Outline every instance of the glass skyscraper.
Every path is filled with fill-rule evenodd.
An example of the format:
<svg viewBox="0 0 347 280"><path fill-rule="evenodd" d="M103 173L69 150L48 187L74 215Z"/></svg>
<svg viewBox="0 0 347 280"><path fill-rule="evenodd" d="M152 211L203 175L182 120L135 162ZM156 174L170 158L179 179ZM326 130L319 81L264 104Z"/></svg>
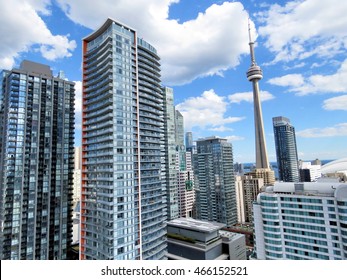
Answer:
<svg viewBox="0 0 347 280"><path fill-rule="evenodd" d="M177 219L179 214L178 205L178 190L177 181L176 158L176 149L177 145L176 140L176 129L174 100L173 93L173 89L168 87L163 87L164 105L164 124L165 158L165 168L164 172L165 180L167 200L167 216L168 220Z"/></svg>
<svg viewBox="0 0 347 280"><path fill-rule="evenodd" d="M273 120L274 135L275 139L276 154L278 167L279 177L279 181L290 182L299 182L299 164L298 159L295 132L295 128L291 124L289 119L285 117L279 116L281 117L274 117Z"/></svg>
<svg viewBox="0 0 347 280"><path fill-rule="evenodd" d="M0 239L0 259L66 259L68 248L72 240L72 208L74 153L74 99L75 94L74 83L58 77L53 77L52 72L49 66L23 60L19 69L5 70L1 73L0 90L0 138L1 142L0 157L1 218Z"/></svg>
<svg viewBox="0 0 347 280"><path fill-rule="evenodd" d="M185 137L185 144L187 151L191 151L192 153L193 147L193 137L192 132L186 132Z"/></svg>
<svg viewBox="0 0 347 280"><path fill-rule="evenodd" d="M82 184L81 207L81 234L80 259L163 259L166 249L166 229L165 224L167 217L166 192L163 175L164 139L163 93L160 83L160 59L155 48L142 39L138 38L137 31L108 18L103 25L90 35L83 39L83 104L82 127Z"/></svg>
<svg viewBox="0 0 347 280"><path fill-rule="evenodd" d="M216 137L210 137L197 140L197 154L194 154L194 169L196 190L197 219L219 222L231 226L237 223L237 206L234 174L233 165L233 157L232 144L225 139L223 139Z"/></svg>

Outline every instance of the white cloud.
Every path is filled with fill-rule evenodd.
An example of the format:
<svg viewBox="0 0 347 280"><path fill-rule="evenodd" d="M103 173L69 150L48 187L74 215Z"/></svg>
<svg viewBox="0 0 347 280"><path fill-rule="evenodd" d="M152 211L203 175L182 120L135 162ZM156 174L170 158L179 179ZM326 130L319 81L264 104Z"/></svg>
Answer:
<svg viewBox="0 0 347 280"><path fill-rule="evenodd" d="M51 3L51 0L26 0L26 2L32 6L34 10L44 15L51 15L51 10L48 8Z"/></svg>
<svg viewBox="0 0 347 280"><path fill-rule="evenodd" d="M300 74L290 74L280 77L276 77L268 80L267 82L273 85L281 86L298 87L303 85L304 83L304 77Z"/></svg>
<svg viewBox="0 0 347 280"><path fill-rule="evenodd" d="M347 2L338 0L306 0L302 1L289 1L283 6L276 4L271 6L270 10L258 14L258 18L265 24L259 28L259 34L266 38L266 46L277 55L273 62L283 61L287 62L297 59L305 59L311 56L323 58L328 58L340 53L345 53L347 45L347 19L346 15L347 11Z"/></svg>
<svg viewBox="0 0 347 280"><path fill-rule="evenodd" d="M100 26L109 17L125 23L139 32L139 36L143 38L155 47L161 57L163 82L168 85L177 85L187 83L198 77L202 77L210 75L222 75L224 70L238 66L241 55L249 53L247 28L248 14L240 2L225 2L219 5L214 4L191 20L181 23L176 20L169 19L169 6L180 1L176 0L139 0L135 1L121 0L116 1L112 0L77 0L73 1L65 0L57 0L70 19L94 30Z"/></svg>
<svg viewBox="0 0 347 280"><path fill-rule="evenodd" d="M220 137L223 138L227 139L227 141L231 142L236 141L240 141L245 139L244 137L232 135L233 136Z"/></svg>
<svg viewBox="0 0 347 280"><path fill-rule="evenodd" d="M296 69L305 67L306 65L306 63L304 62L300 62L302 63L296 63L292 66L286 66L288 65L283 66L283 69L287 71L288 70Z"/></svg>
<svg viewBox="0 0 347 280"><path fill-rule="evenodd" d="M228 96L229 101L232 103L240 103L243 101L252 103L253 101L253 93L251 92L243 92L241 93L236 93ZM267 91L260 91L260 99L261 101L265 101L270 100L275 98L272 94Z"/></svg>
<svg viewBox="0 0 347 280"><path fill-rule="evenodd" d="M301 74L291 74L280 77L273 78L268 80L269 83L275 85L289 87L289 91L295 92L299 95L304 95L318 93L341 93L347 91L347 58L341 65L337 72L333 74L329 75L312 75L306 78Z"/></svg>
<svg viewBox="0 0 347 280"><path fill-rule="evenodd" d="M332 98L325 100L323 104L323 108L326 110L343 110L347 111L347 95L344 95L340 96Z"/></svg>
<svg viewBox="0 0 347 280"><path fill-rule="evenodd" d="M48 15L50 12L47 5L51 2L48 0L14 0L8 1L0 0L0 38L0 68L10 69L14 66L16 57L19 57L20 53L29 51L34 47L38 45L42 56L49 60L54 60L60 58L71 56L71 52L76 48L76 42L68 39L68 36L57 35L53 35L39 15L38 13Z"/></svg>
<svg viewBox="0 0 347 280"><path fill-rule="evenodd" d="M337 124L332 127L320 128L313 128L307 129L297 132L296 133L297 136L305 138L315 138L328 137L347 136L347 123L339 123L341 124Z"/></svg>
<svg viewBox="0 0 347 280"><path fill-rule="evenodd" d="M225 126L224 125L217 127L209 128L210 131L216 131L220 132L233 131L233 129Z"/></svg>
<svg viewBox="0 0 347 280"><path fill-rule="evenodd" d="M226 98L222 96L218 96L211 88L211 90L203 92L201 96L195 97L191 97L176 106L176 109L180 111L184 117L185 125L186 130L190 131L194 127L198 127L206 129L215 129L222 126L243 120L245 117L229 117L225 116L227 109L228 104L225 100Z"/></svg>

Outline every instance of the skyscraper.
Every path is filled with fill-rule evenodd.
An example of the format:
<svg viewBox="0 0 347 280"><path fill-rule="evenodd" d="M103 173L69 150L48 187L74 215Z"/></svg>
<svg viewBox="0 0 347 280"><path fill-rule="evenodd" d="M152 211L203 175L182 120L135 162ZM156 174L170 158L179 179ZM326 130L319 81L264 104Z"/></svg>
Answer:
<svg viewBox="0 0 347 280"><path fill-rule="evenodd" d="M192 217L195 213L195 190L194 181L195 183L192 161L192 153L185 150L185 146L177 146L176 161L177 174L178 196L178 201L179 217Z"/></svg>
<svg viewBox="0 0 347 280"><path fill-rule="evenodd" d="M259 178L258 176L265 179L264 180L265 185L273 185L274 181L274 172L270 168L267 154L265 136L262 113L258 82L262 79L263 76L261 68L256 64L255 58L254 47L254 43L251 37L250 24L249 27L249 42L251 58L251 65L247 72L247 77L250 82L252 82L253 90L254 115L255 131L255 139L256 161L256 170L251 175L255 178Z"/></svg>
<svg viewBox="0 0 347 280"><path fill-rule="evenodd" d="M58 77L54 77L49 66L29 61L23 61L18 69L4 70L1 75L0 102L0 133L1 137L0 162L1 216L0 241L0 259L67 259L67 251L72 239L72 194L74 158L74 100L75 94L74 83Z"/></svg>
<svg viewBox="0 0 347 280"><path fill-rule="evenodd" d="M160 59L155 48L138 36L136 30L108 18L101 27L83 39L83 68L82 163L81 233L80 255L81 259L163 259L166 248L166 192L162 176L165 170L162 164L164 153L164 137L163 93L160 83Z"/></svg>
<svg viewBox="0 0 347 280"><path fill-rule="evenodd" d="M225 223L228 227L237 223L237 217L236 198L234 177L232 144L225 139L222 139L215 136L197 140L197 153L194 160L194 172L196 180L195 181L197 188L196 196L197 210L197 219L219 222Z"/></svg>
<svg viewBox="0 0 347 280"><path fill-rule="evenodd" d="M261 191L264 186L264 178L254 178L251 176L244 175L240 176L238 174L235 178L236 192L237 202L238 218L238 222L242 224L247 223L252 223L253 219L253 202L256 200L257 196Z"/></svg>
<svg viewBox="0 0 347 280"><path fill-rule="evenodd" d="M193 145L193 137L192 132L186 132L185 137L185 143L187 151L191 151L192 153Z"/></svg>
<svg viewBox="0 0 347 280"><path fill-rule="evenodd" d="M184 146L184 119L182 114L177 110L175 110L175 137L176 145L180 146Z"/></svg>
<svg viewBox="0 0 347 280"><path fill-rule="evenodd" d="M178 203L178 188L177 175L178 171L176 165L177 142L176 129L176 116L174 104L173 90L172 88L164 87L163 89L164 103L164 129L165 151L165 173L164 171L166 189L167 201L167 216L168 220L175 219L179 217Z"/></svg>
<svg viewBox="0 0 347 280"><path fill-rule="evenodd" d="M273 125L275 142L277 161L278 168L279 174L279 180L286 182L298 182L300 177L299 175L299 171L296 141L295 133L295 129L291 124L289 119L285 117L279 116L281 117L273 117Z"/></svg>

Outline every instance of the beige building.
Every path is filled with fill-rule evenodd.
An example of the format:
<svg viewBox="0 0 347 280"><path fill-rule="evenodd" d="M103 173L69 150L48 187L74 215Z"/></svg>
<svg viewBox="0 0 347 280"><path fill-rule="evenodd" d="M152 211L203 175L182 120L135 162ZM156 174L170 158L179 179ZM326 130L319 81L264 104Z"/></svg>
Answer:
<svg viewBox="0 0 347 280"><path fill-rule="evenodd" d="M254 178L262 178L264 181L264 185L267 186L273 186L275 183L275 177L274 172L272 169L268 168L257 168L253 170L245 174L245 175L249 175L253 177Z"/></svg>
<svg viewBox="0 0 347 280"><path fill-rule="evenodd" d="M253 203L257 198L257 196L261 191L264 186L264 178L254 178L249 175L244 175L242 176L235 176L235 180L236 194L237 201L238 223L244 224L252 222L252 218L253 216L252 212L253 207Z"/></svg>

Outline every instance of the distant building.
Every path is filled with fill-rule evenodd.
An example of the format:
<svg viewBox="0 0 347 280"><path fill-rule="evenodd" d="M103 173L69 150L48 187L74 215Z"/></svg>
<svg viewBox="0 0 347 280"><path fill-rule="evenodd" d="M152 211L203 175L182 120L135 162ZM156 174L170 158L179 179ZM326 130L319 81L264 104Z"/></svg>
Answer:
<svg viewBox="0 0 347 280"><path fill-rule="evenodd" d="M75 147L74 158L74 171L73 190L73 198L74 202L80 201L81 191L81 181L82 161L82 151L81 147Z"/></svg>
<svg viewBox="0 0 347 280"><path fill-rule="evenodd" d="M274 187L269 187L263 192L258 195L257 203L254 204L254 223L256 258L262 260L266 259L323 260L347 260L347 184L336 181L295 183L275 183Z"/></svg>
<svg viewBox="0 0 347 280"><path fill-rule="evenodd" d="M295 128L291 124L289 119L285 117L279 116L281 117L273 117L273 125L275 141L276 153L277 161L279 176L279 181L290 182L299 182L299 173L298 160L296 140L295 132Z"/></svg>
<svg viewBox="0 0 347 280"><path fill-rule="evenodd" d="M321 165L317 165L310 163L312 162L307 162L299 161L299 165L300 181L303 182L312 182L316 181L322 176L321 171Z"/></svg>
<svg viewBox="0 0 347 280"><path fill-rule="evenodd" d="M233 157L232 144L225 139L222 139L215 136L197 140L197 154L194 155L194 168L196 191L197 219L212 221L223 223L225 223L228 227L237 223L237 212L233 164Z"/></svg>
<svg viewBox="0 0 347 280"><path fill-rule="evenodd" d="M192 153L193 145L193 137L192 132L186 132L185 137L185 143L187 151L191 151Z"/></svg>
<svg viewBox="0 0 347 280"><path fill-rule="evenodd" d="M255 178L261 179L264 181L264 185L266 186L270 186L274 185L275 182L274 171L269 168L256 168L252 170L251 171L244 174L246 176L250 176L255 179L257 179Z"/></svg>
<svg viewBox="0 0 347 280"><path fill-rule="evenodd" d="M175 110L175 141L177 146L184 146L184 119L182 114L177 110Z"/></svg>
<svg viewBox="0 0 347 280"><path fill-rule="evenodd" d="M180 125L176 124L176 113L174 105L174 94L173 89L168 87L163 87L164 107L164 122L165 160L163 163L165 166L165 179L167 203L167 219L170 220L175 219L179 217L178 202L178 186L177 177L178 179L176 164L177 143L176 141L178 137L177 134L176 128L183 125L183 116L181 122L180 120ZM182 136L183 138L183 131Z"/></svg>
<svg viewBox="0 0 347 280"><path fill-rule="evenodd" d="M186 218L180 218L168 222L168 249L167 258L170 260L246 260L246 250L245 237L244 235L221 230L226 225L220 223L197 220Z"/></svg>
<svg viewBox="0 0 347 280"><path fill-rule="evenodd" d="M67 250L71 243L72 229L72 201L74 146L74 110L75 90L73 82L53 76L51 68L46 65L24 60L18 69L4 70L0 75L0 214L0 259L5 260L27 259L28 260L67 259Z"/></svg>
<svg viewBox="0 0 347 280"><path fill-rule="evenodd" d="M185 146L177 146L176 161L177 174L178 194L178 201L179 217L193 217L195 214L195 193L194 174L192 162L192 154L186 151Z"/></svg>
<svg viewBox="0 0 347 280"><path fill-rule="evenodd" d="M244 167L243 163L235 163L234 166L234 171L235 175L243 175L244 173Z"/></svg>
<svg viewBox="0 0 347 280"><path fill-rule="evenodd" d="M317 159L314 160L310 162L312 163L310 164L315 165L322 165L322 164L321 160Z"/></svg>
<svg viewBox="0 0 347 280"><path fill-rule="evenodd" d="M73 212L73 230L72 241L72 245L77 244L79 244L80 236L80 203L78 200L75 205L72 214Z"/></svg>
<svg viewBox="0 0 347 280"><path fill-rule="evenodd" d="M261 191L264 186L264 182L263 178L254 178L248 175L242 176L235 176L236 193L237 203L238 219L238 223L244 224L245 223L249 223L253 222L253 203L257 198L258 195Z"/></svg>

